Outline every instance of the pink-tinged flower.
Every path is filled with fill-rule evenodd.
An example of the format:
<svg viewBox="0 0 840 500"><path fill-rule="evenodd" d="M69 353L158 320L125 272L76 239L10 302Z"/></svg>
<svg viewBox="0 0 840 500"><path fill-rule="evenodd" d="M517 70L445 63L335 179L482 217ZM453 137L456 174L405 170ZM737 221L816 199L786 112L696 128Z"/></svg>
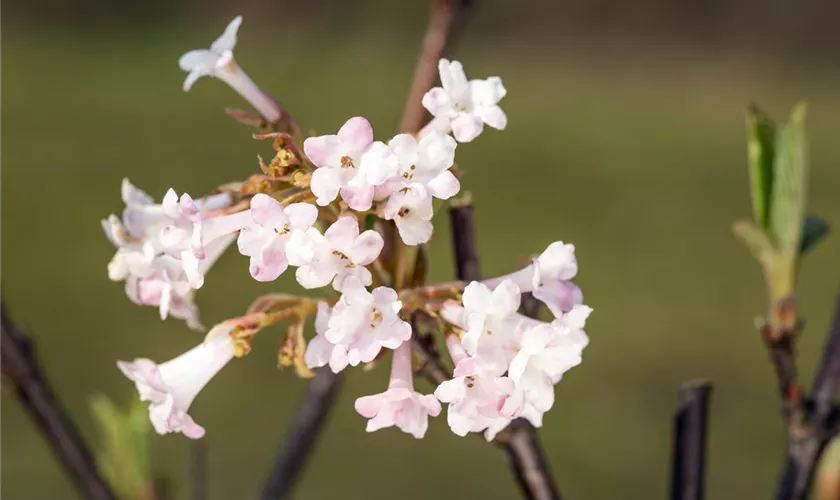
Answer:
<svg viewBox="0 0 840 500"><path fill-rule="evenodd" d="M574 245L559 241L553 243L530 265L511 274L483 281L492 289L500 283L506 280L512 280L519 286L522 292L532 292L534 296L546 304L556 317L560 317L563 313L571 310L575 305L582 304L583 298L581 291L571 280L577 274L578 268Z"/></svg>
<svg viewBox="0 0 840 500"><path fill-rule="evenodd" d="M108 271L109 279L113 281L121 281L126 279L130 276L141 277L146 277L152 274L155 270L154 262L158 255L152 242L146 241L141 243L132 243L126 244L118 248L114 256L108 265Z"/></svg>
<svg viewBox="0 0 840 500"><path fill-rule="evenodd" d="M162 205L164 211L171 223L162 230L160 236L161 245L167 253L182 261L188 279L192 287L198 289L203 285L204 275L199 270L202 262L206 257L205 246L222 237L235 233L253 222L250 211L246 211L209 218L205 218L206 212L186 193L182 194L180 200L174 190L170 189L165 196Z"/></svg>
<svg viewBox="0 0 840 500"><path fill-rule="evenodd" d="M442 87L432 88L423 96L422 105L436 118L419 134L424 137L430 130L451 131L458 142L470 142L482 133L485 124L502 131L506 126L507 117L498 105L499 101L507 94L500 77L491 77L485 80L474 80L468 81L460 62L441 59L439 63L439 70Z"/></svg>
<svg viewBox="0 0 840 500"><path fill-rule="evenodd" d="M315 322L316 336L312 338L308 344L304 357L304 361L307 367L311 369L321 367L329 364L330 369L335 373L337 373L344 369L348 364L347 350L346 346L333 344L324 336L329 328L331 313L330 305L322 301L318 303L318 309Z"/></svg>
<svg viewBox="0 0 840 500"><path fill-rule="evenodd" d="M440 384L433 394L443 403L448 403L447 420L452 431L459 436L464 436L470 432L481 432L488 428L499 418L515 418L522 410L524 403L522 391L517 391L514 382L507 377L497 376L482 369L481 360L469 357L456 336L450 334L447 338L447 346L455 367L453 378Z"/></svg>
<svg viewBox="0 0 840 500"><path fill-rule="evenodd" d="M159 239L161 231L166 227L175 223L170 215L174 214L177 220L181 218L181 214L178 208L178 196L171 190L172 194L167 193L170 199L168 203L169 209L165 208L163 204L155 204L153 199L147 194L130 183L129 179L123 179L121 190L123 200L126 206L122 215L122 221L124 228L120 229L115 225L114 216L110 216L108 220L103 222L106 233L113 242L112 236L115 229L120 231L123 236L128 233L129 238L155 241ZM233 200L230 193L219 193L195 200L188 197L194 208L202 214L231 206ZM171 210L173 200L176 210Z"/></svg>
<svg viewBox="0 0 840 500"><path fill-rule="evenodd" d="M252 224L243 227L239 234L238 245L241 254L251 257L249 270L254 279L265 282L277 279L287 268L289 264L300 266L309 262L313 256L305 235L307 230L316 222L318 209L313 205L305 203L293 203L286 207L270 196L263 194L256 194L251 201Z"/></svg>
<svg viewBox="0 0 840 500"><path fill-rule="evenodd" d="M355 409L362 416L368 419L367 432L373 432L383 428L394 426L418 439L424 436L428 427L428 416L438 416L442 408L439 402L433 395L423 395L414 391L411 361L411 348L409 342L404 342L394 351L388 390L382 393L358 398L355 403Z"/></svg>
<svg viewBox="0 0 840 500"><path fill-rule="evenodd" d="M389 146L395 154L399 160L399 170L394 191L404 184L415 183L422 184L432 196L445 200L457 194L460 189L460 184L458 180L449 169L454 164L455 150L458 143L450 136L438 131L433 131L418 142L411 134L401 134L396 136L389 142Z"/></svg>
<svg viewBox="0 0 840 500"><path fill-rule="evenodd" d="M324 337L331 344L342 346L347 352L347 362L352 366L373 361L383 348L394 349L411 337L411 328L408 323L399 318L398 314L402 307L395 290L385 287L378 287L371 292L367 291L361 281L356 276L350 276L344 280L342 288L343 294L334 307Z"/></svg>
<svg viewBox="0 0 840 500"><path fill-rule="evenodd" d="M304 153L318 167L313 174L311 182L311 190L317 197L317 203L321 206L330 204L339 194L352 210L365 211L371 208L374 193L377 187L396 174L398 160L391 150L383 142L374 142L373 129L369 122L363 117L355 117L349 119L336 134L307 138L304 142Z"/></svg>
<svg viewBox="0 0 840 500"><path fill-rule="evenodd" d="M194 348L175 358L160 365L149 359L139 358L131 362L118 361L117 365L122 372L136 384L141 400L150 402L149 413L152 424L158 434L180 432L189 438L196 439L203 437L206 430L196 423L188 413L190 405L201 390L234 356L234 342L230 335L231 328L222 324L214 328L203 342Z"/></svg>
<svg viewBox="0 0 840 500"><path fill-rule="evenodd" d="M188 278L188 272L184 267L184 262L165 254L155 256L145 265L143 274L136 273L134 268L126 277L126 293L131 301L138 305L159 307L161 319L165 319L169 316L185 320L190 328L196 330L204 330L199 318L199 312L194 300L195 292ZM231 234L217 239L206 246L206 258L199 262L195 272L203 276L233 242L235 235Z"/></svg>
<svg viewBox="0 0 840 500"><path fill-rule="evenodd" d="M532 321L523 324L524 328L518 333L518 352L509 365L508 375L524 393L526 401L540 412L547 412L554 404L554 384L558 383L565 372L581 363L582 350L588 345L588 338L583 329L586 319L592 310L588 306L578 305L570 312L557 319L552 324Z"/></svg>
<svg viewBox="0 0 840 500"><path fill-rule="evenodd" d="M433 231L433 225L431 221L433 215L432 198L424 186L418 183L405 184L404 186L390 195L382 211L383 217L388 220L394 220L402 240L405 244L413 246L427 242L431 238Z"/></svg>
<svg viewBox="0 0 840 500"><path fill-rule="evenodd" d="M222 35L212 43L210 49L193 50L186 53L180 58L179 63L180 68L189 73L184 82L183 87L185 91L189 90L196 80L203 76L213 76L225 82L255 107L260 114L270 122L275 122L282 116L278 104L253 82L253 81L236 62L232 52L237 42L237 33L243 17L238 16L229 23Z"/></svg>
<svg viewBox="0 0 840 500"><path fill-rule="evenodd" d="M511 339L513 333L514 323L520 303L520 289L511 281L504 281L492 292L484 283L472 282L465 288L462 298L464 308L463 319L464 336L462 340L465 349L471 356L481 356L488 362L493 359L504 358L499 350L506 348Z"/></svg>
<svg viewBox="0 0 840 500"><path fill-rule="evenodd" d="M366 287L372 283L371 273L364 267L374 261L381 252L384 242L380 234L373 230L368 230L360 234L358 220L352 216L343 216L330 226L323 235L314 228L308 230L306 235L314 253L314 258L307 264L298 268L296 274L297 280L303 287L311 289L325 286L331 282L337 291L341 291L343 281L350 276L356 276Z"/></svg>

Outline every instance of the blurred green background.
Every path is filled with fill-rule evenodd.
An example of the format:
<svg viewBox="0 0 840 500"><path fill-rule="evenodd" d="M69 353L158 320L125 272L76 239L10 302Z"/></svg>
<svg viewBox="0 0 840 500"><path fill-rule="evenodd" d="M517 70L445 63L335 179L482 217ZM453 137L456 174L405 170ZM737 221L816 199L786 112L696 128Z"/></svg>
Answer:
<svg viewBox="0 0 840 500"><path fill-rule="evenodd" d="M746 170L744 106L759 101L781 122L797 99L808 100L812 167L810 210L840 225L840 144L835 123L840 104L840 39L828 21L839 8L830 2L582 2L480 2L455 52L471 77L502 75L509 94L502 103L509 127L458 147L458 158L475 201L484 274L509 272L524 257L559 239L577 244L581 272L577 280L595 311L587 328L591 341L582 363L557 386L557 402L539 434L564 496L573 499L664 498L668 486L671 416L679 383L696 376L714 381L707 496L716 499L768 498L774 484L784 440L772 372L752 321L766 306L759 266L731 235L731 222L750 215ZM14 318L31 330L50 379L85 436L96 438L88 400L99 391L125 405L137 394L116 368L114 360L142 357L165 361L201 340L178 320L160 321L154 309L134 307L105 273L113 249L101 233L99 219L122 209L118 186L124 176L160 199L168 187L196 195L257 171L256 153L270 154L270 144L252 141L249 130L225 117L223 107L245 105L220 81L205 79L185 95L177 58L188 49L207 47L235 14L245 14L236 58L257 82L280 98L303 126L329 134L354 114L368 116L383 141L395 132L425 22L424 2L126 2L53 0L2 5L2 280L4 297ZM387 366L368 374L353 369L328 427L299 486L296 498L514 498L518 495L502 454L476 439L456 437L439 417L421 442L390 428L368 436L352 400L385 387ZM255 496L306 383L275 367L282 331L277 328L261 332L250 355L229 365L198 398L191 413L207 429L211 499L249 498ZM75 498L76 494L10 391L2 391L2 494L9 499ZM809 381L825 334L839 275L840 235L834 234L804 260L799 291L807 328L800 344L802 375ZM291 276L260 286L248 276L246 259L232 251L220 261L197 296L207 325L242 313L254 297L267 291L296 289ZM171 478L176 498L185 498L189 440L179 435L153 437L154 468ZM452 277L447 217L439 213L431 254L433 279Z"/></svg>

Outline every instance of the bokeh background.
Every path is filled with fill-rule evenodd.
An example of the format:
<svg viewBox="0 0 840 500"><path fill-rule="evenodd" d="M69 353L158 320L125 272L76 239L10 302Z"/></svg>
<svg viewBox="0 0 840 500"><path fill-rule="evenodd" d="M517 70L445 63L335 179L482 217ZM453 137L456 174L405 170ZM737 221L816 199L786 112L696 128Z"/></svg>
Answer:
<svg viewBox="0 0 840 500"><path fill-rule="evenodd" d="M488 131L478 141L458 147L466 188L475 196L483 272L488 275L508 272L524 257L559 239L577 244L581 271L577 280L595 311L587 327L591 340L582 363L557 386L557 402L539 433L558 482L568 499L663 498L667 492L672 411L680 382L703 376L714 381L708 477L709 499L768 498L780 463L783 436L771 367L751 322L766 307L761 275L747 251L731 235L731 222L750 215L746 168L744 108L756 100L781 121L797 100L808 100L812 167L810 210L840 225L840 147L836 123L840 102L840 5L829 1L636 0L477 1L455 54L473 78L500 74L509 92L502 104L510 120L505 132ZM245 105L224 83L206 78L185 95L177 58L188 49L207 47L234 15L245 15L236 57L257 82L279 97L305 127L331 133L351 115L367 115L383 140L395 131L425 23L425 1L188 1L40 0L2 3L2 286L11 314L32 331L50 379L85 436L96 439L88 401L99 392L124 405L136 396L132 385L115 369L115 360L141 356L165 361L201 339L176 320L161 322L153 308L134 307L105 273L113 249L101 233L98 220L122 209L118 186L124 176L158 198L170 187L196 195L257 171L256 154L271 151L221 112L224 107ZM387 366L368 374L354 369L296 494L299 499L364 498L514 498L518 495L502 454L476 439L455 437L440 417L422 442L391 429L368 435L352 401L385 386ZM276 349L284 332L278 328L261 332L250 355L229 365L198 398L191 414L206 427L212 500L250 498L257 492L306 383L276 368ZM2 391L2 495L10 499L75 498L76 494L10 391ZM840 235L835 234L804 259L800 286L802 310L808 321L800 346L803 377L810 380L826 329L840 274ZM259 286L248 277L246 260L234 252L223 257L197 296L207 324L240 314L257 294L295 287L290 278ZM170 477L175 498L185 498L189 441L181 436L153 437L154 469ZM440 215L431 249L433 280L452 277L447 217Z"/></svg>

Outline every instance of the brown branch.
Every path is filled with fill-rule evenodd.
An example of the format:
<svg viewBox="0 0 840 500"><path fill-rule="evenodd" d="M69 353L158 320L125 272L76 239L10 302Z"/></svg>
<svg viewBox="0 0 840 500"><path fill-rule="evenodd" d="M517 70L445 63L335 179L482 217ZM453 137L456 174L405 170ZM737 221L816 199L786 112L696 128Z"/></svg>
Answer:
<svg viewBox="0 0 840 500"><path fill-rule="evenodd" d="M317 371L316 377L310 382L307 392L298 408L294 421L289 427L271 471L265 482L260 498L264 500L273 500L289 498L297 479L304 467L338 394L342 377L334 373L326 366Z"/></svg>
<svg viewBox="0 0 840 500"><path fill-rule="evenodd" d="M560 495L551 475L534 427L528 420L520 418L515 420L496 436L496 442L503 446L525 498L533 500L560 500ZM451 206L450 212L454 250L456 273L460 280L469 281L479 280L480 276L472 205Z"/></svg>
<svg viewBox="0 0 840 500"><path fill-rule="evenodd" d="M473 218L473 206L469 203L451 206L449 211L451 224L454 255L456 266L456 273L458 280L469 282L480 280L480 273L478 260L477 243Z"/></svg>
<svg viewBox="0 0 840 500"><path fill-rule="evenodd" d="M788 420L788 437L785 461L779 480L776 496L776 500L803 500L808 497L815 469L826 446L838 430L838 410L835 400L840 380L840 294L837 295L833 321L827 336L822 358L809 396L804 400L800 397Z"/></svg>
<svg viewBox="0 0 840 500"><path fill-rule="evenodd" d="M18 328L7 314L4 303L0 302L0 330L2 334L0 354L2 361L2 371L4 378L12 383L17 394L18 399L32 418L82 495L91 500L113 500L115 497L109 486L100 476L94 459L83 439L55 396L40 368L32 341Z"/></svg>
<svg viewBox="0 0 840 500"><path fill-rule="evenodd" d="M672 462L671 500L700 500L704 498L706 439L708 424L708 404L712 388L710 383L705 381L690 381L680 388L678 399L678 406L674 419L674 432Z"/></svg>
<svg viewBox="0 0 840 500"><path fill-rule="evenodd" d="M461 2L457 0L429 0L429 18L412 82L403 111L400 127L400 131L406 133L416 133L420 130L427 118L427 113L421 102L425 93L433 87L437 77L438 62L444 55L448 47L453 30L456 11Z"/></svg>

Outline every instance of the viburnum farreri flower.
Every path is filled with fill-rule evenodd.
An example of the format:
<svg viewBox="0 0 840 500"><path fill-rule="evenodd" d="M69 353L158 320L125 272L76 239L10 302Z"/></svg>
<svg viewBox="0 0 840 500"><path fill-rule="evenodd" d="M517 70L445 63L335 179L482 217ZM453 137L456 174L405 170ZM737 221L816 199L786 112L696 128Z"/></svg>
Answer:
<svg viewBox="0 0 840 500"><path fill-rule="evenodd" d="M496 278L484 280L485 284L492 288L507 280L511 280L519 286L522 292L532 292L534 296L546 304L557 318L565 312L570 311L575 305L582 304L583 298L581 290L570 280L576 276L578 268L574 245L568 244L558 241L549 245L545 251L528 266L516 272Z"/></svg>
<svg viewBox="0 0 840 500"><path fill-rule="evenodd" d="M428 416L438 416L441 410L440 402L432 395L424 395L414 391L413 378L411 363L411 348L408 342L404 342L394 350L388 390L379 394L358 398L355 403L355 409L362 416L369 419L366 429L369 433L388 427L395 426L419 439L425 435L428 427Z"/></svg>
<svg viewBox="0 0 840 500"><path fill-rule="evenodd" d="M317 220L317 207L306 203L293 203L285 207L280 202L264 194L257 194L252 198L250 213L253 222L243 227L239 233L238 246L240 253L251 258L249 270L253 278L259 281L274 281L287 269L288 265L303 265L313 258L311 249L306 241L305 233Z"/></svg>
<svg viewBox="0 0 840 500"><path fill-rule="evenodd" d="M371 264L379 255L384 243L381 235L373 230L368 230L360 234L358 220L352 216L343 216L330 226L323 235L313 228L306 231L307 243L312 246L313 259L308 263L298 268L296 273L297 281L305 288L320 288L332 282L335 290L341 291L344 280L350 276L356 276L366 287L372 283L371 273L364 266Z"/></svg>
<svg viewBox="0 0 840 500"><path fill-rule="evenodd" d="M403 184L400 189L391 194L383 207L382 216L387 220L393 220L396 225L402 240L406 245L414 246L429 241L433 233L433 225L431 221L433 214L432 198L423 184L417 183Z"/></svg>
<svg viewBox="0 0 840 500"><path fill-rule="evenodd" d="M394 349L411 337L411 326L398 316L402 306L395 291L386 287L378 287L371 292L367 291L361 281L356 276L349 276L343 282L343 295L333 308L324 337L328 341L345 349L347 353L347 362L352 366L373 361L383 348Z"/></svg>
<svg viewBox="0 0 840 500"><path fill-rule="evenodd" d="M124 375L134 382L143 401L150 401L149 412L151 421L158 435L178 431L190 438L196 439L204 436L206 430L196 423L188 413L190 405L201 390L234 356L235 350L234 342L230 335L231 327L220 325L211 331L202 343L181 355L162 364L158 364L148 359L138 358L132 362L118 361L117 365Z"/></svg>
<svg viewBox="0 0 840 500"><path fill-rule="evenodd" d="M381 142L374 142L373 129L369 122L363 117L352 117L342 126L336 135L327 135L307 138L304 142L304 152L317 168L312 176L311 187L319 205L326 205L332 202L339 194L352 210L365 211L371 208L375 189L397 173L398 159L387 145Z"/></svg>
<svg viewBox="0 0 840 500"><path fill-rule="evenodd" d="M467 80L463 67L460 62L441 59L438 66L442 87L436 87L428 91L422 99L422 105L436 118L427 126L429 130L441 130L445 132L451 131L458 142L470 142L481 134L485 124L502 131L507 125L507 117L498 105L499 101L507 94L500 77L491 77L484 80Z"/></svg>
<svg viewBox="0 0 840 500"><path fill-rule="evenodd" d="M434 237L434 204L460 209L468 198L452 199L462 191L463 170L456 166L456 152L481 134L486 124L502 131L508 120L498 104L507 92L499 77L469 81L459 61L439 60L441 86L425 93L421 102L435 118L418 132L419 124L402 125L411 132L394 135L387 143L376 140L370 121L358 115L347 120L335 134L306 137L280 105L247 76L232 57L242 17L236 17L209 49L184 53L178 64L187 72L184 91L203 75L225 80L260 112L264 119L238 118L260 129L254 139L272 139L275 156L238 180L219 182L211 195L199 198L170 189L159 203L125 179L122 185L123 213L102 220L102 229L117 250L107 267L110 279L125 282L125 292L133 303L157 308L161 317L181 317L191 329L202 329L195 290L212 282L206 273L235 240L240 254L249 257L248 272L258 282L272 282L294 265L297 284L291 289L276 285L253 301L244 315L218 323L201 344L161 365L143 358L117 364L120 370L135 383L157 433L180 432L193 439L206 433L188 414L196 395L233 357L248 354L254 336L263 329L286 322L289 326L277 359L281 366L294 366L300 377L310 377L314 369L340 370L361 364L373 371L392 350L388 390L357 398L354 409L366 419L368 432L393 426L420 439L426 434L430 416L437 416L446 403L448 426L458 436L480 432L490 441L515 418L525 418L538 427L554 402L554 387L568 370L579 364L589 340L584 325L591 311L573 280L578 270L574 245L556 241L523 269L485 281L428 283L426 244ZM446 363L436 367L434 394L420 394L413 385L412 350L426 363L439 363L431 349L450 356L454 369L446 381ZM548 306L555 318L550 323L518 314L521 295L528 292ZM196 181L204 182L209 169L195 169ZM314 335L307 337L304 330L314 314Z"/></svg>
<svg viewBox="0 0 840 500"><path fill-rule="evenodd" d="M270 122L276 122L281 116L281 111L275 100L270 97L261 89L255 83L236 62L232 52L237 43L237 33L243 17L237 16L228 25L222 35L213 42L209 50L205 49L191 50L180 57L179 64L180 68L189 73L183 84L184 91L188 91L201 76L213 76L225 82L255 107L260 114Z"/></svg>
<svg viewBox="0 0 840 500"><path fill-rule="evenodd" d="M485 370L480 359L468 356L456 335L449 335L446 339L447 348L455 366L452 379L440 384L433 394L443 403L448 403L447 421L453 433L463 437L470 432L482 432L499 419L503 419L506 423L520 414L524 405L524 393L516 388L514 381L507 377L496 375Z"/></svg>

